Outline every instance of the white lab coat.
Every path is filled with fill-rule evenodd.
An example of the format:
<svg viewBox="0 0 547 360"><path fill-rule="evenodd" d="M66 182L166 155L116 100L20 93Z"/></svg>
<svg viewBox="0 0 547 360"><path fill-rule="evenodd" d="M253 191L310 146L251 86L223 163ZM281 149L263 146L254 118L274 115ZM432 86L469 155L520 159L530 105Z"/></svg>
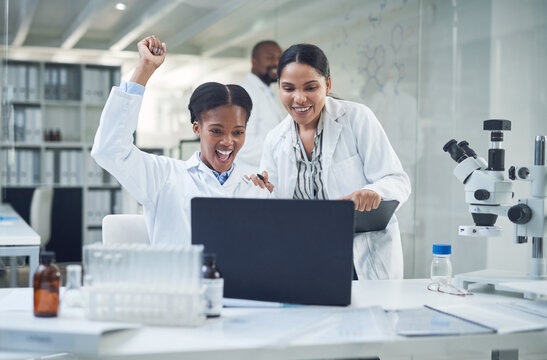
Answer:
<svg viewBox="0 0 547 360"><path fill-rule="evenodd" d="M271 196L266 189L261 189L241 177L236 164L232 173L222 186L209 168L198 159L198 153L186 161L146 153L138 149L133 143L132 135L136 129L142 96L127 93L115 87L112 91L103 111L91 154L98 164L113 175L120 183L143 207L148 230L152 244L164 243L191 244L190 200L194 197L230 197L267 198Z"/></svg>
<svg viewBox="0 0 547 360"><path fill-rule="evenodd" d="M238 161L241 173L247 175L258 172L261 157L263 144L267 134L277 125L280 123L283 117L279 106L270 89L253 73L249 73L244 81L241 85L249 94L252 100L253 106L246 130L246 137L244 145L238 154Z"/></svg>
<svg viewBox="0 0 547 360"><path fill-rule="evenodd" d="M384 199L396 199L402 204L410 195L410 181L380 124L371 110L362 104L338 100L328 97L325 102L323 135L322 172L321 176L329 199L336 199L360 189L369 189L375 191ZM397 220L394 216L385 230L358 234L354 238L354 265L359 279L401 279L403 275L402 245ZM274 196L281 198L292 198L297 180L297 169L294 149L291 138L292 117L288 115L266 138L260 169L268 171L270 182L275 185ZM303 226L313 226L313 224L303 224Z"/></svg>

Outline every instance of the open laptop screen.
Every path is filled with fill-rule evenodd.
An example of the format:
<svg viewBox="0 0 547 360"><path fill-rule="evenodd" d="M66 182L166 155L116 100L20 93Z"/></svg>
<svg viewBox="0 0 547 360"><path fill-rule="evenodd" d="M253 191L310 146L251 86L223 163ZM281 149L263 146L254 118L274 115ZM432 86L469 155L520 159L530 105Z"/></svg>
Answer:
<svg viewBox="0 0 547 360"><path fill-rule="evenodd" d="M206 253L216 253L218 266L224 278L224 297L303 304L336 305L349 305L351 300L352 259L354 220L354 207L351 201L318 200L244 199L222 198L193 198L191 204L192 244L204 244Z"/></svg>

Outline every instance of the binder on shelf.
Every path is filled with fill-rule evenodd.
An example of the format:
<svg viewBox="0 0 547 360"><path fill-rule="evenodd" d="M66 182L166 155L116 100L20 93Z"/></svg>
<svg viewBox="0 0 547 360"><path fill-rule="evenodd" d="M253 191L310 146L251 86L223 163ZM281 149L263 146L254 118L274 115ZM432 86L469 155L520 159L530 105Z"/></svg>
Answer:
<svg viewBox="0 0 547 360"><path fill-rule="evenodd" d="M33 127L33 136L34 142L39 143L41 142L43 138L42 131L42 113L40 108L34 108L33 115L34 124Z"/></svg>
<svg viewBox="0 0 547 360"><path fill-rule="evenodd" d="M70 169L69 152L65 150L61 150L59 153L59 163L60 179L59 184L62 185L70 185Z"/></svg>
<svg viewBox="0 0 547 360"><path fill-rule="evenodd" d="M54 184L60 184L60 159L60 152L58 151L53 151L54 157L53 163L54 165L53 172L54 180Z"/></svg>
<svg viewBox="0 0 547 360"><path fill-rule="evenodd" d="M14 182L13 185L21 185L22 181L22 176L26 175L21 171L22 167L21 152L16 150L15 155L15 173L13 177Z"/></svg>
<svg viewBox="0 0 547 360"><path fill-rule="evenodd" d="M34 121L34 112L32 108L24 108L26 109L21 109L22 114L23 112L24 124L24 141L25 143L34 144L35 142L33 135L34 132L33 127L35 126Z"/></svg>
<svg viewBox="0 0 547 360"><path fill-rule="evenodd" d="M25 65L17 65L19 66L15 66L17 74L16 75L16 84L15 82L16 90L16 99L19 100L26 100L27 87L26 86L26 79L27 75L26 74L27 70Z"/></svg>
<svg viewBox="0 0 547 360"><path fill-rule="evenodd" d="M25 124L24 111L20 108L14 108L14 138L15 142L24 142L25 140Z"/></svg>
<svg viewBox="0 0 547 360"><path fill-rule="evenodd" d="M39 98L39 71L38 66L33 65L29 65L28 70L28 79L27 96L28 100L33 101L37 101Z"/></svg>
<svg viewBox="0 0 547 360"><path fill-rule="evenodd" d="M44 181L46 185L54 185L55 183L54 178L55 180L54 173L55 168L54 159L54 155L55 155L53 150L46 150L45 155L45 177Z"/></svg>
<svg viewBox="0 0 547 360"><path fill-rule="evenodd" d="M77 185L77 186L82 184L82 171L81 167L82 159L82 152L78 150L72 150L74 151L69 151L70 167L69 166L70 172L70 180L69 184L72 185Z"/></svg>
<svg viewBox="0 0 547 360"><path fill-rule="evenodd" d="M8 157L7 150L0 150L1 164L0 174L1 178L1 183L5 185L9 185L9 172L8 174L9 168Z"/></svg>
<svg viewBox="0 0 547 360"><path fill-rule="evenodd" d="M70 99L69 95L68 76L68 69L63 67L59 68L59 99L61 100L65 100Z"/></svg>
<svg viewBox="0 0 547 360"><path fill-rule="evenodd" d="M18 183L18 177L17 162L16 155L14 152L13 156L13 160L10 165L10 171L9 175L10 179L10 184L13 185L17 185ZM12 160L8 150L8 158L10 158L8 161Z"/></svg>
<svg viewBox="0 0 547 360"><path fill-rule="evenodd" d="M41 181L41 159L40 152L38 151L34 151L32 152L33 160L33 184L36 185L40 185Z"/></svg>

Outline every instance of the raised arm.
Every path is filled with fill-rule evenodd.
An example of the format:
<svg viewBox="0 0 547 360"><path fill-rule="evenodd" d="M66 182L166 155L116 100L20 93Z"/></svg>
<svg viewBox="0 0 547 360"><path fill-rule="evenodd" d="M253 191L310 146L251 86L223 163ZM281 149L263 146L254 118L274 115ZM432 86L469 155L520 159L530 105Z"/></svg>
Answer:
<svg viewBox="0 0 547 360"><path fill-rule="evenodd" d="M166 48L166 44L161 42L157 36L153 35L147 37L137 43L139 55L139 62L129 82L134 82L139 84L145 86L151 76L155 71L164 61L167 53Z"/></svg>
<svg viewBox="0 0 547 360"><path fill-rule="evenodd" d="M114 87L103 110L91 153L91 155L100 166L112 174L133 197L142 204L150 204L154 202L171 168L169 159L142 152L134 144L133 135L136 129L144 91L143 87L154 72L164 61L166 53L165 44L160 42L156 36L150 36L138 42L139 62L130 81L139 85L123 83L121 87Z"/></svg>

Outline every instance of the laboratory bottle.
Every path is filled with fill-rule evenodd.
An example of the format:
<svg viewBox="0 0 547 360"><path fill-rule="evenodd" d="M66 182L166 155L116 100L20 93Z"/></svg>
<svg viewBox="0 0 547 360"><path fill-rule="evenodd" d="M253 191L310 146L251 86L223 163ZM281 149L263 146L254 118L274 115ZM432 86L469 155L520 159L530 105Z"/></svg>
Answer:
<svg viewBox="0 0 547 360"><path fill-rule="evenodd" d="M77 265L68 265L66 269L66 285L65 290L61 299L60 308L60 315L63 317L83 317L84 295L81 286L81 277L82 269L81 265L75 264Z"/></svg>
<svg viewBox="0 0 547 360"><path fill-rule="evenodd" d="M38 317L56 317L58 313L59 303L59 297L60 275L59 268L54 264L55 258L55 253L50 251L45 251L40 254L40 264L35 272L33 280L34 296L34 315Z"/></svg>
<svg viewBox="0 0 547 360"><path fill-rule="evenodd" d="M202 281L205 287L205 294L204 294L206 305L205 314L209 317L215 317L220 316L222 308L223 289L224 281L220 271L216 265L216 254L204 254L202 269Z"/></svg>
<svg viewBox="0 0 547 360"><path fill-rule="evenodd" d="M433 244L433 259L431 265L431 271L430 275L432 283L443 284L450 284L452 280L452 267L450 258L451 252L451 245L441 244Z"/></svg>

